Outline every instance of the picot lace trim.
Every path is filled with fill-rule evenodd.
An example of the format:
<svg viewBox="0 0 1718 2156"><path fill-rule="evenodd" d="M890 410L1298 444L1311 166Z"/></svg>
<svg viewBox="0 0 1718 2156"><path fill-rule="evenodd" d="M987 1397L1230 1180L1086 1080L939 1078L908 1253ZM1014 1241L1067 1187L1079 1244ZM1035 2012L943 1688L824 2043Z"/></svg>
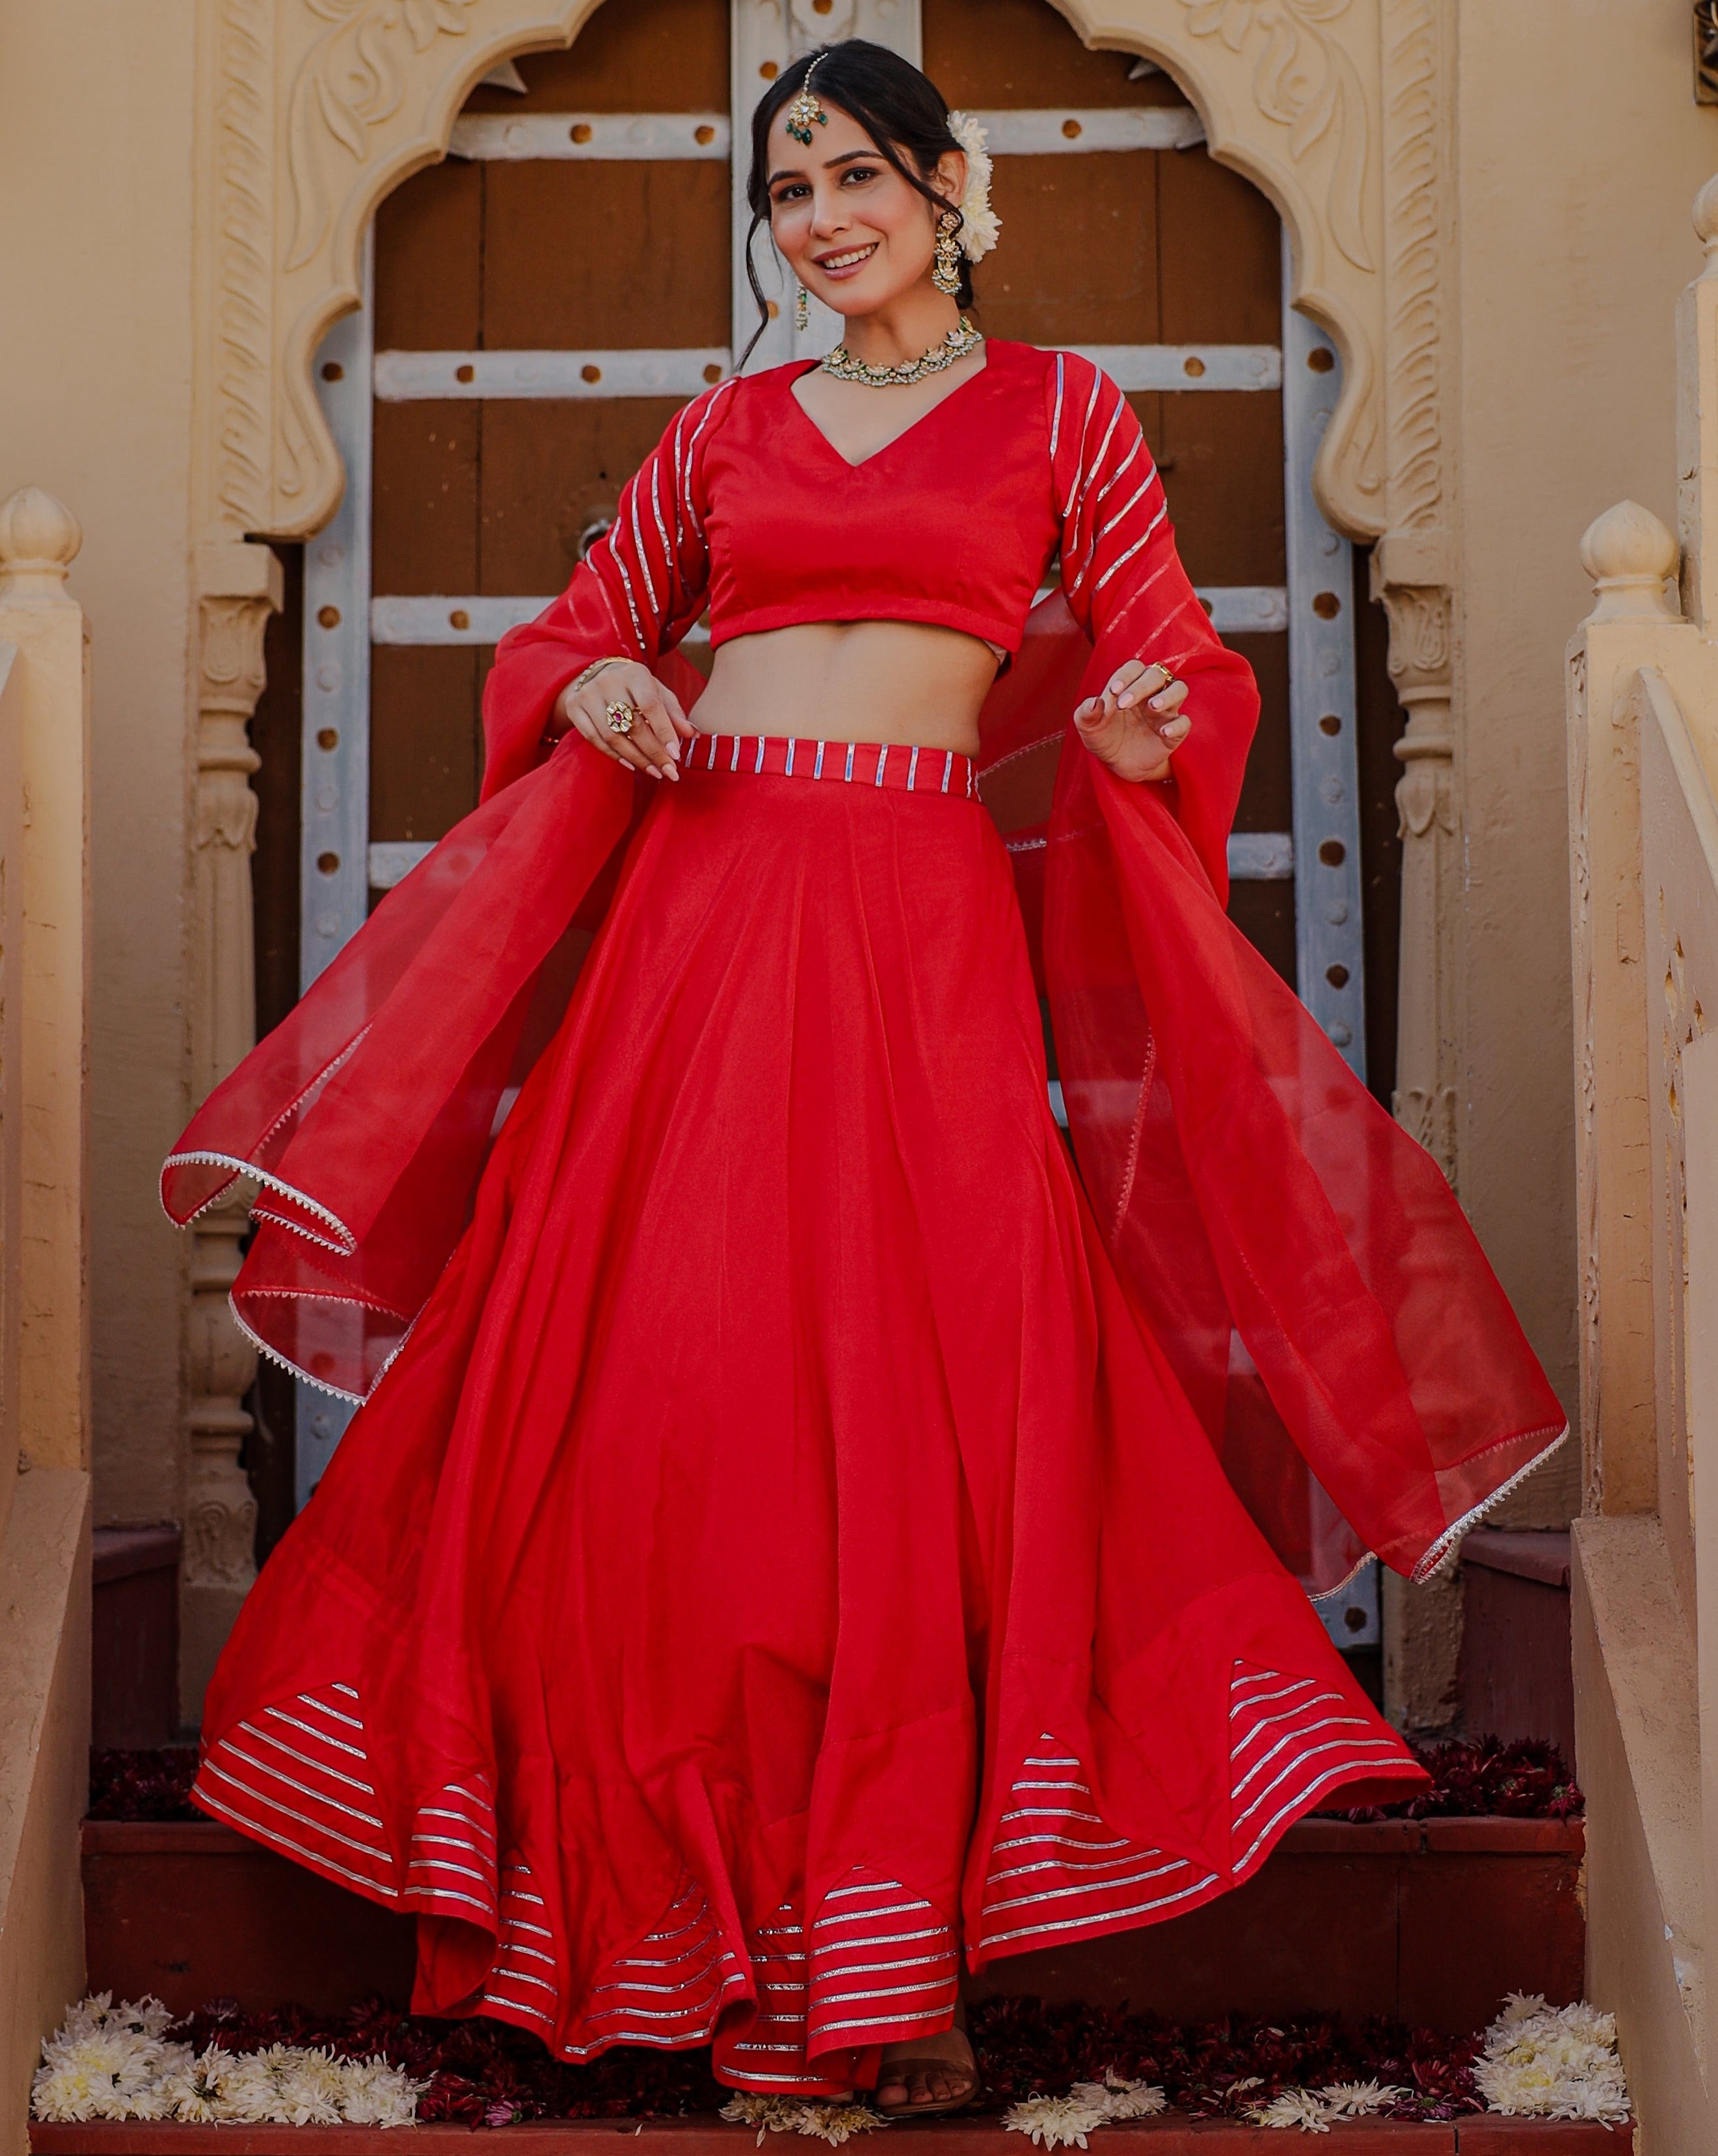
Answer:
<svg viewBox="0 0 1718 2156"><path fill-rule="evenodd" d="M416 1317L412 1318L382 1364L367 1393L355 1393L316 1377L270 1344L246 1321L230 1292L228 1307L236 1326L260 1354L302 1382L323 1393L360 1408L370 1399L404 1348L416 1326ZM337 1301L339 1297L280 1295L281 1300ZM363 1306L385 1310L385 1306L365 1303Z"/></svg>
<svg viewBox="0 0 1718 2156"><path fill-rule="evenodd" d="M188 1228L221 1199L234 1178L245 1176L272 1186L328 1221L337 1231L351 1239L347 1246L338 1246L341 1255L351 1255L357 1241L338 1217L304 1194L245 1158L219 1151L193 1150L169 1155L157 1179L157 1195L164 1213L176 1227ZM235 1173L183 1220L167 1205L164 1185L168 1169L197 1163L231 1167ZM265 1149L276 1133L334 1075L357 1051L372 1029L367 1024L335 1055L318 1070L270 1126L258 1142Z"/></svg>
<svg viewBox="0 0 1718 2156"><path fill-rule="evenodd" d="M1417 1563L1410 1578L1419 1585L1453 1568L1461 1539L1507 1498L1530 1475L1561 1448L1571 1434L1566 1423L1559 1434L1544 1448L1481 1502L1443 1531Z"/></svg>
<svg viewBox="0 0 1718 2156"><path fill-rule="evenodd" d="M163 1163L162 1175L175 1167L205 1164L226 1167L233 1171L227 1182L183 1220L174 1215L162 1197L162 1210L176 1226L188 1227L223 1198L232 1182L245 1177L275 1191L329 1224L338 1241L319 1237L311 1229L272 1212L265 1216L342 1258L354 1255L358 1239L337 1214L284 1179L241 1157L212 1150L172 1153Z"/></svg>

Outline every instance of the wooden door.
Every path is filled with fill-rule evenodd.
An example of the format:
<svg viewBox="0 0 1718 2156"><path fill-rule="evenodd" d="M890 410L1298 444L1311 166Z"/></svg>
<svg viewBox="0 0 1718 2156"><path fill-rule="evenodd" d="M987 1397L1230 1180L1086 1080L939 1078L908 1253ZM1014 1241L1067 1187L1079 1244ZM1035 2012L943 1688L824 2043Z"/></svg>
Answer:
<svg viewBox="0 0 1718 2156"><path fill-rule="evenodd" d="M374 902L475 803L481 772L480 693L496 636L562 588L630 475L681 403L725 372L756 322L734 253L751 105L789 53L780 11L754 0L610 0L568 50L521 57L471 94L446 160L407 181L378 213L368 306L332 334L319 387L351 474L347 505L305 556L299 874L301 980L313 979ZM1310 501L1309 461L1337 380L1329 344L1283 304L1283 232L1265 198L1206 154L1196 113L1170 78L1122 54L1088 51L1047 0L793 0L798 35L878 35L923 62L954 105L981 114L992 132L1002 244L978 271L979 320L995 334L1091 351L1127 389L1160 461L1187 567L1218 625L1256 668L1264 707L1232 850L1234 917L1364 1071L1366 1054L1353 565ZM340 1406L305 1397L300 1421L299 1489L307 1492L346 1420ZM1052 768L1047 757L993 803L1005 827L1042 814ZM786 357L796 343L784 307L756 363Z"/></svg>

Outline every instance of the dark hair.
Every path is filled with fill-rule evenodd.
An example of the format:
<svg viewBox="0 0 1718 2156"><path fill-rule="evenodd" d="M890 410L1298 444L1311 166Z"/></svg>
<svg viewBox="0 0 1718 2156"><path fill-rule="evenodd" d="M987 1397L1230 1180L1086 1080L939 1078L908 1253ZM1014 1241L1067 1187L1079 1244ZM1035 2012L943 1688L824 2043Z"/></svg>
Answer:
<svg viewBox="0 0 1718 2156"><path fill-rule="evenodd" d="M746 193L753 218L746 237L744 255L748 279L760 312L760 322L738 364L743 367L769 319L767 300L756 272L751 249L756 232L769 218L768 137L775 116L800 91L813 66L817 68L814 95L845 112L867 131L882 157L938 211L949 211L959 219L959 208L934 190L925 177L948 151L962 147L950 131L947 103L928 77L892 49L856 37L820 49L793 63L775 79L755 109L752 122L752 156ZM973 303L970 264L961 256L957 305L964 310Z"/></svg>

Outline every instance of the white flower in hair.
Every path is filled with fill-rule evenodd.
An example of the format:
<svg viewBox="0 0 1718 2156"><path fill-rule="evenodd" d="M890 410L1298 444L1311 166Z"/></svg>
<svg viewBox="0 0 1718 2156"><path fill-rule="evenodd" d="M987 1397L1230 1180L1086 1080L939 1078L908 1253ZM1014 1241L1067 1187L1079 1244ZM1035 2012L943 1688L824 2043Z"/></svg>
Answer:
<svg viewBox="0 0 1718 2156"><path fill-rule="evenodd" d="M963 221L959 243L968 260L975 263L996 246L1000 235L1000 220L991 207L990 192L993 168L985 129L975 116L955 110L949 114L949 130L967 157L967 182L959 206Z"/></svg>

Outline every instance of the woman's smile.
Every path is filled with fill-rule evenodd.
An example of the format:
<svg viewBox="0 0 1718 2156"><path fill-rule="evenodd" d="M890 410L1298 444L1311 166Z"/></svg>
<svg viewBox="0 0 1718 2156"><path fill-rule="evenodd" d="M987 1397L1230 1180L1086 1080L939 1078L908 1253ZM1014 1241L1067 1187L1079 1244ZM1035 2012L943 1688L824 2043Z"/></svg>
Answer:
<svg viewBox="0 0 1718 2156"><path fill-rule="evenodd" d="M841 278L851 275L869 260L875 253L880 243L873 241L862 245L822 256L811 257L820 271L826 276Z"/></svg>

